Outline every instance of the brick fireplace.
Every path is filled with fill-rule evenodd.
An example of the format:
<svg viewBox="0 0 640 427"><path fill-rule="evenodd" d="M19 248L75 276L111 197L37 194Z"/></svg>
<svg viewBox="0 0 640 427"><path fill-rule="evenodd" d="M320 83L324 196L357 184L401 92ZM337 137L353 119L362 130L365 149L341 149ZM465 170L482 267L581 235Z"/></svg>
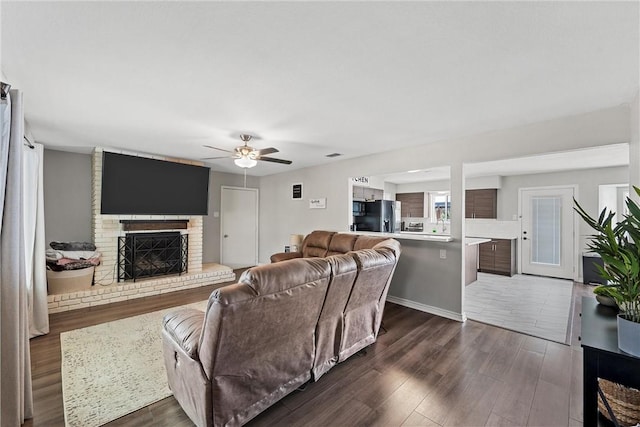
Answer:
<svg viewBox="0 0 640 427"><path fill-rule="evenodd" d="M148 233L128 233L124 236L119 236L118 251L118 282L129 280L135 281L139 279L174 274L182 274L187 272L188 245L188 235L177 232L150 232Z"/></svg>
<svg viewBox="0 0 640 427"><path fill-rule="evenodd" d="M48 296L49 313L54 313L148 296L233 280L236 276L230 268L216 264L203 266L202 259L203 249L203 216L145 215L101 215L100 210L101 196L102 162L103 148L95 148L92 159L92 230L94 242L102 256L101 264L95 268L94 284L90 290ZM167 226L162 231L179 233L186 236L188 243L186 266L186 272L176 275L118 282L118 239L126 236L125 225L128 222L155 224L164 222ZM148 156L152 158L194 164L199 163L175 159L170 159L158 156ZM158 228L150 226L148 230L138 226L138 232L158 233ZM140 154L123 151L109 150L117 153L135 155Z"/></svg>

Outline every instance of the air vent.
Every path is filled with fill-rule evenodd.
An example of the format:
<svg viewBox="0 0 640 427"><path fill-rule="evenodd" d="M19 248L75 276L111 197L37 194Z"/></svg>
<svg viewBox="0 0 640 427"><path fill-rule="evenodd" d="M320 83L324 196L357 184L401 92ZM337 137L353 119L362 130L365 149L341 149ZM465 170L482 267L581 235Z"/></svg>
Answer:
<svg viewBox="0 0 640 427"><path fill-rule="evenodd" d="M326 157L331 158L337 157L343 155L340 153L330 153L332 154L327 154Z"/></svg>

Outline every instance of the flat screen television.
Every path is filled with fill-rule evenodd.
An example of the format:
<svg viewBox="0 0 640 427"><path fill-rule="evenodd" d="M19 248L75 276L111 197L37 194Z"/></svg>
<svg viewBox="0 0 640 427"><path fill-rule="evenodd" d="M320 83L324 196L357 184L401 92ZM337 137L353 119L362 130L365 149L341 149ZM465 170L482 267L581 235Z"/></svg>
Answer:
<svg viewBox="0 0 640 427"><path fill-rule="evenodd" d="M102 173L101 214L142 215L208 215L208 200L209 168L142 157L119 154L105 151L103 155Z"/></svg>

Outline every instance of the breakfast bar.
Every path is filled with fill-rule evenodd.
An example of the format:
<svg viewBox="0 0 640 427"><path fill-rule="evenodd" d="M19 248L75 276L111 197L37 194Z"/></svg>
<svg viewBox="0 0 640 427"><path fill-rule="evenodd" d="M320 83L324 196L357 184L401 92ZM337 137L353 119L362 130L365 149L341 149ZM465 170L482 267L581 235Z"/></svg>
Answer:
<svg viewBox="0 0 640 427"><path fill-rule="evenodd" d="M454 239L451 235L419 232L413 233L408 232L396 233L364 232L360 231L354 234L363 234L375 236L393 237L401 242L402 253L386 300L402 305L459 321L465 320L461 305L462 295L462 253L464 244L465 260L466 282L474 281L477 273L478 245L489 240L480 238Z"/></svg>

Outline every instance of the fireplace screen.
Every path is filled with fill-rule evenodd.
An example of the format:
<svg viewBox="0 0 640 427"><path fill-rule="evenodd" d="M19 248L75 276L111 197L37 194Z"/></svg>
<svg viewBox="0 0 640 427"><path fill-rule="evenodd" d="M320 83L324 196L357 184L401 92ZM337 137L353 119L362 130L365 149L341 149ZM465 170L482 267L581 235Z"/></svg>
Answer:
<svg viewBox="0 0 640 427"><path fill-rule="evenodd" d="M187 259L188 235L177 232L163 232L161 233L129 233L119 238L118 259L118 282L163 275L180 274L187 271Z"/></svg>

